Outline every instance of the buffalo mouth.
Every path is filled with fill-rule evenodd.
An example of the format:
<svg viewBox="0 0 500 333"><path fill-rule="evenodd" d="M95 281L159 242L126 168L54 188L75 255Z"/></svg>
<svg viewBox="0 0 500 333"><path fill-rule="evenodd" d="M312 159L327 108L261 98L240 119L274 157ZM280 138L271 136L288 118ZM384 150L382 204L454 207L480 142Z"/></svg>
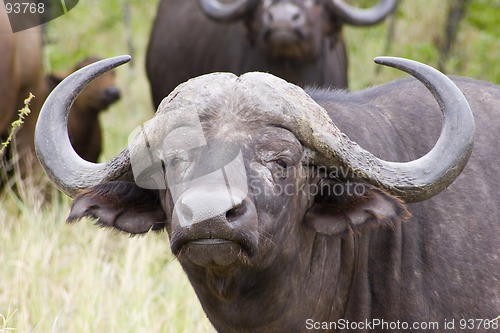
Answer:
<svg viewBox="0 0 500 333"><path fill-rule="evenodd" d="M185 243L177 254L176 256L181 260L186 259L199 266L206 267L226 267L238 262L247 262L252 257L251 250L244 246L236 242L223 239L200 239Z"/></svg>
<svg viewBox="0 0 500 333"><path fill-rule="evenodd" d="M267 45L267 51L270 57L274 59L301 59L308 56L308 50L304 43L305 37L303 33L294 29L272 29L274 30L269 30L263 35Z"/></svg>
<svg viewBox="0 0 500 333"><path fill-rule="evenodd" d="M240 233L239 236L228 237L227 235L221 236L211 235L201 236L189 235L189 232L178 235L173 234L171 238L171 245L172 253L182 262L190 262L203 267L226 267L237 263L245 265L249 264L257 251L257 238L253 235L249 234L245 235L245 232Z"/></svg>
<svg viewBox="0 0 500 333"><path fill-rule="evenodd" d="M267 32L266 39L272 44L278 46L286 46L293 45L299 43L303 40L303 34L298 31L287 29L275 29Z"/></svg>

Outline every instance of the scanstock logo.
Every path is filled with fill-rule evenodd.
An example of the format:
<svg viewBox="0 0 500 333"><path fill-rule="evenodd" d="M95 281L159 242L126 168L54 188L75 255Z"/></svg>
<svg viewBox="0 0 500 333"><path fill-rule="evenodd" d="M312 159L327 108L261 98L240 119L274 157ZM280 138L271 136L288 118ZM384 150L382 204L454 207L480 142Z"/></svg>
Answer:
<svg viewBox="0 0 500 333"><path fill-rule="evenodd" d="M17 32L32 28L39 25L46 23L58 17L63 15L73 8L78 4L79 0L3 0L3 6L8 16L12 32Z"/></svg>

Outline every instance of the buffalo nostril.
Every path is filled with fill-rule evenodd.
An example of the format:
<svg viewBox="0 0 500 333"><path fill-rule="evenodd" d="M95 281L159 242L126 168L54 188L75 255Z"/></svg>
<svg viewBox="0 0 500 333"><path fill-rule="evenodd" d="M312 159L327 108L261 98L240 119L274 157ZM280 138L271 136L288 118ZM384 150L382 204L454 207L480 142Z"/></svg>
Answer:
<svg viewBox="0 0 500 333"><path fill-rule="evenodd" d="M297 21L299 20L301 16L300 13L297 13L292 16L292 21Z"/></svg>
<svg viewBox="0 0 500 333"><path fill-rule="evenodd" d="M226 212L226 218L229 223L237 221L240 217L244 215L247 209L247 207L244 200L240 204L232 208Z"/></svg>

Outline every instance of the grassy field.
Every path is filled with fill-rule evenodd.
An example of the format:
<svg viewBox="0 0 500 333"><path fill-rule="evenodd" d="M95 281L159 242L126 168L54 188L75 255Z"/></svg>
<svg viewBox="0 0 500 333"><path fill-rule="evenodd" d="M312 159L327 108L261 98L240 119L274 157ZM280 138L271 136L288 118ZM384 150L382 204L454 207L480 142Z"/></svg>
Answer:
<svg viewBox="0 0 500 333"><path fill-rule="evenodd" d="M64 221L69 211L70 200L52 190L52 199L48 204L41 199L40 189L28 185L21 190L22 202L11 191L0 195L0 332L120 332L214 332L200 306L179 265L171 256L166 234L155 234L132 238L93 226L91 220L67 226ZM52 22L48 28L48 44L45 50L46 68L51 71L66 70L83 57L94 54L103 57L132 53L134 57L133 63L118 69L118 80L123 92L123 99L103 115L105 146L103 160L107 160L126 146L129 133L142 122L150 118L153 112L144 71L144 54L149 32L157 3L135 0L85 0L66 15ZM372 61L373 57L384 54L407 57L437 66L439 58L438 46L442 43L446 11L449 1L403 0L395 18L395 35L389 50L385 46L388 23L372 28L347 28L345 34L350 54L350 87L355 90L390 80L403 75L396 70L377 67ZM500 83L500 67L497 63L500 52L500 32L491 18L500 16L500 0L476 0L468 17L463 23L451 56L446 65L449 74L465 75ZM130 12L130 22L126 24L125 11Z"/></svg>

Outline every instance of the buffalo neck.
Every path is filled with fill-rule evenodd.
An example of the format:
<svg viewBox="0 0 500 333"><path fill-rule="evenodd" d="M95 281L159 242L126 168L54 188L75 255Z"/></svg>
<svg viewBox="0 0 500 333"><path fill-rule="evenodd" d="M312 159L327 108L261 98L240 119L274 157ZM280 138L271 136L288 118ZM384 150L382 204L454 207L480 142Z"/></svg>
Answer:
<svg viewBox="0 0 500 333"><path fill-rule="evenodd" d="M388 265L375 262L369 261L367 253L378 247L378 239L388 237L385 231L373 234L370 229L359 232L351 232L342 236L326 236L304 227L302 236L294 254L284 258L278 256L275 262L264 268L237 266L220 270L187 265L183 266L208 317L216 329L221 332L253 332L258 331L275 332L305 330L308 322L336 322L342 318L347 318L364 320L374 316L369 310L372 304L372 292L371 269L382 269ZM390 261L400 260L396 258L385 258ZM384 283L384 281L375 281L375 283Z"/></svg>

